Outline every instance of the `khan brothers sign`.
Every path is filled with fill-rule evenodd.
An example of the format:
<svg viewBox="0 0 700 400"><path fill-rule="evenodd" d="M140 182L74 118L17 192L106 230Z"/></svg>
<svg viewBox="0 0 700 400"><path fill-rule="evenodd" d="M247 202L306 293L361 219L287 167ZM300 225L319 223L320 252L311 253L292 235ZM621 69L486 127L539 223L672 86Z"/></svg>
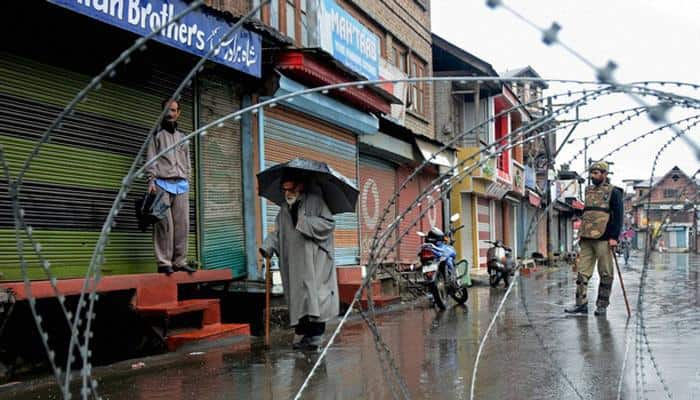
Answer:
<svg viewBox="0 0 700 400"><path fill-rule="evenodd" d="M143 36L159 29L164 24L168 24L160 34L155 36L155 40L198 56L203 56L217 45L223 36L229 31L231 24L217 17L203 13L198 10L191 12L176 22L171 22L173 17L189 6L184 0L48 0L49 2ZM261 36L240 28L237 32L221 43L211 56L211 60L256 77L261 76Z"/></svg>

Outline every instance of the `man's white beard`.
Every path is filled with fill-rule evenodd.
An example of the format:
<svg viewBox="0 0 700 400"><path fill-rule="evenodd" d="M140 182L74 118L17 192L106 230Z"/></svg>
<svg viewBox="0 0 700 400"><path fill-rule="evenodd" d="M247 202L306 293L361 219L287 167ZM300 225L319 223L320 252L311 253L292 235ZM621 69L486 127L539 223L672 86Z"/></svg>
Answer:
<svg viewBox="0 0 700 400"><path fill-rule="evenodd" d="M288 196L290 197L286 197L285 199L288 205L288 206L292 206L297 201L298 197L299 196L292 196L294 197Z"/></svg>

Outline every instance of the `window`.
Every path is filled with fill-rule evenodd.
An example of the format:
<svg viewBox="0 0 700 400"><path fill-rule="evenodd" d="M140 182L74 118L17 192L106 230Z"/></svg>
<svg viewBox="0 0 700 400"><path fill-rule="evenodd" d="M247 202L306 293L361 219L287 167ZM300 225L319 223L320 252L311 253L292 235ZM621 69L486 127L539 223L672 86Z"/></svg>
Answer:
<svg viewBox="0 0 700 400"><path fill-rule="evenodd" d="M268 4L263 7L262 12L262 21L266 24L290 38L297 47L302 48L319 46L318 38L315 32L317 20L316 12L319 4L318 0L270 0ZM349 14L368 29L378 36L379 41L381 56L386 58L388 49L384 48L384 35L381 28L373 25L361 16L361 11L354 10L350 7L343 7ZM261 0L254 0L254 5Z"/></svg>
<svg viewBox="0 0 700 400"><path fill-rule="evenodd" d="M421 81L422 82L412 82L410 88L410 105L409 110L413 111L420 115L426 116L426 102L425 98L426 92L426 83ZM416 58L411 59L409 76L418 78L421 77L425 77L426 64Z"/></svg>
<svg viewBox="0 0 700 400"><path fill-rule="evenodd" d="M401 71L408 74L407 67L407 52L403 47L396 43L395 42L392 46L391 52L393 65L397 67Z"/></svg>
<svg viewBox="0 0 700 400"><path fill-rule="evenodd" d="M497 144L497 148L503 148L507 146L509 141L508 137L509 133L508 118L508 114L498 115L500 114L509 107L501 97L499 97L494 100L494 112L495 116L494 127L495 133L494 138ZM496 160L497 168L502 171L509 173L510 171L510 150L504 150L497 156Z"/></svg>
<svg viewBox="0 0 700 400"><path fill-rule="evenodd" d="M284 31L288 37L290 37L296 43L296 23L295 25L296 17L296 9L295 0L286 0L285 11L285 19L286 17L285 29Z"/></svg>
<svg viewBox="0 0 700 400"><path fill-rule="evenodd" d="M263 8L262 19L265 23L289 37L297 46L302 47L308 46L308 24L309 20L308 15L308 0L272 0Z"/></svg>
<svg viewBox="0 0 700 400"><path fill-rule="evenodd" d="M497 149L508 145L508 137L507 139L508 132L507 121L507 115L497 116L495 122L495 138L498 142ZM498 155L496 160L497 168L505 172L509 172L510 162L510 150L504 150Z"/></svg>
<svg viewBox="0 0 700 400"><path fill-rule="evenodd" d="M678 197L678 190L674 189L665 189L664 192L664 198L674 198Z"/></svg>
<svg viewBox="0 0 700 400"><path fill-rule="evenodd" d="M302 47L307 47L309 43L308 42L308 15L307 0L299 0L300 25L301 37L301 43Z"/></svg>

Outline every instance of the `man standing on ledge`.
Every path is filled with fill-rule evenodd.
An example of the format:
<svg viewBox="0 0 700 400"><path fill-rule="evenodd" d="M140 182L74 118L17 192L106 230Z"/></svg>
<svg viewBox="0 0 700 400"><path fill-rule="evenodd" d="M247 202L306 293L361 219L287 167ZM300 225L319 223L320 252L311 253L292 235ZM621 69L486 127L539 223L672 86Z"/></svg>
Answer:
<svg viewBox="0 0 700 400"><path fill-rule="evenodd" d="M176 271L196 272L187 265L188 238L189 228L189 185L191 170L189 144L185 142L178 145L173 149L162 156L146 169L149 193L155 193L162 192L162 199L169 207L164 218L155 224L153 234L154 248L157 261L158 272L169 275ZM185 135L178 130L177 121L180 115L181 111L178 101L163 102L163 107L168 105L166 114L161 124L161 128L154 136L147 147L147 160L151 160L159 153L182 139Z"/></svg>
<svg viewBox="0 0 700 400"><path fill-rule="evenodd" d="M608 305L614 277L614 269L612 255L622 228L624 210L622 189L612 186L607 178L609 169L607 162L600 161L593 164L590 168L590 176L593 184L586 188L585 205L580 233L580 258L578 266L578 274L576 282L576 303L574 307L564 309L568 313L574 313L587 314L588 310L587 290L589 281L597 262L600 281L595 316L605 316Z"/></svg>

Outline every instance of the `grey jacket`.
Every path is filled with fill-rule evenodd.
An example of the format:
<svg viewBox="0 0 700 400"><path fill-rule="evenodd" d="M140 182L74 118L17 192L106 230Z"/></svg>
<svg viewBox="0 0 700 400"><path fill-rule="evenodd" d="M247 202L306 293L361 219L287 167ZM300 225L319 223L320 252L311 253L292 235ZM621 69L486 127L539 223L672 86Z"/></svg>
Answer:
<svg viewBox="0 0 700 400"><path fill-rule="evenodd" d="M339 299L337 277L334 259L334 237L335 221L322 196L315 191L310 190L299 198L298 222L295 226L287 205L282 205L276 220L276 230L268 235L262 246L262 250L269 255L278 254L284 292L288 305L291 326L296 326L301 318L305 316L315 317L318 322L326 322L336 317L339 312Z"/></svg>
<svg viewBox="0 0 700 400"><path fill-rule="evenodd" d="M191 171L189 143L182 143L161 157L146 169L146 176L149 183L153 181L157 178L164 179L186 179L191 182ZM159 153L180 140L186 135L176 129L173 134L164 129L159 130L150 142L147 149L147 161L153 158Z"/></svg>

